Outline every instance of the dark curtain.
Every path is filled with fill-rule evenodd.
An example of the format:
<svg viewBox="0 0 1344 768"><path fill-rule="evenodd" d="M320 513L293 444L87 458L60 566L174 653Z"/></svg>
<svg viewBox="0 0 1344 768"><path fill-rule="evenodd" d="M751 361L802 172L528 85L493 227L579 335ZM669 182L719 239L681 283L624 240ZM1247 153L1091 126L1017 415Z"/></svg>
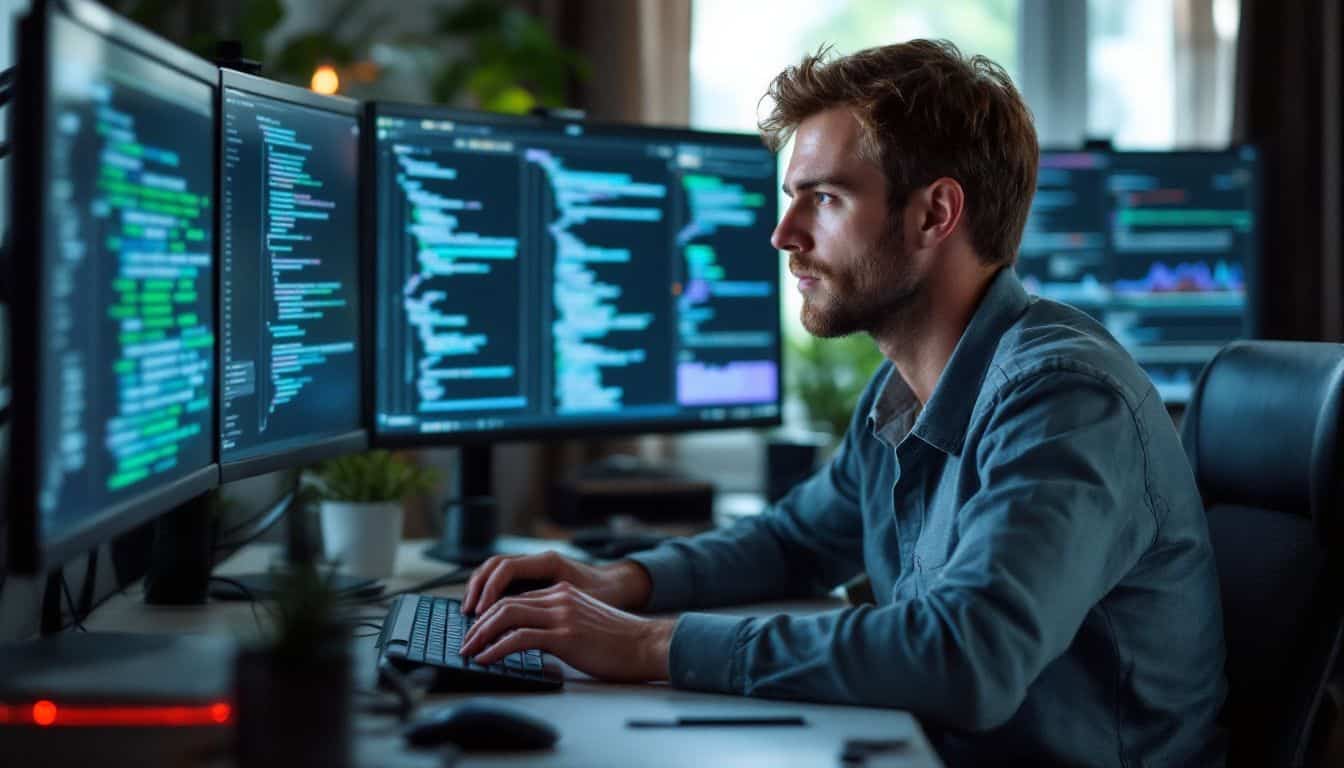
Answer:
<svg viewBox="0 0 1344 768"><path fill-rule="evenodd" d="M1344 214L1344 190L1341 186L1341 156L1344 146L1341 136L1341 94L1344 84L1340 50L1344 35L1344 15L1339 0L1242 0L1233 139L1251 142L1264 149L1259 312L1260 334L1266 338L1339 341L1344 335L1344 268L1341 264L1341 218Z"/></svg>

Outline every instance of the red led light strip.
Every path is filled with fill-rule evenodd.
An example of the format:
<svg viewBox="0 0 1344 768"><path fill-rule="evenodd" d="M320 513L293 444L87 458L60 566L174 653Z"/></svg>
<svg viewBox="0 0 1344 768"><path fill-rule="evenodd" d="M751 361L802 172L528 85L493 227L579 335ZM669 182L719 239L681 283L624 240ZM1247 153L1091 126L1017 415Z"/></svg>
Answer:
<svg viewBox="0 0 1344 768"><path fill-rule="evenodd" d="M182 727L227 725L233 720L232 706L225 702L196 706L97 706L59 705L49 700L41 700L31 704L17 705L0 703L0 725L23 725L85 727L114 727L118 726L149 727L159 726Z"/></svg>

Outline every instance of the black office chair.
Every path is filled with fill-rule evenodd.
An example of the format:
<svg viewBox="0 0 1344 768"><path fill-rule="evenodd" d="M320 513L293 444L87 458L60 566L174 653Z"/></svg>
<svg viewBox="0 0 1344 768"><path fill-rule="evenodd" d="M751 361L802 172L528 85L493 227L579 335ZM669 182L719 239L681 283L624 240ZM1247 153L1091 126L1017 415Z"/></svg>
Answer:
<svg viewBox="0 0 1344 768"><path fill-rule="evenodd" d="M1226 669L1231 689L1222 719L1229 732L1229 766L1319 766L1327 729L1339 726L1337 704L1327 691L1332 675L1339 675L1344 628L1344 602L1339 597L1344 519L1344 452L1340 437L1344 414L1344 345L1306 342L1242 341L1225 345L1201 375L1183 423L1182 438L1205 503L1219 573L1228 655Z"/></svg>

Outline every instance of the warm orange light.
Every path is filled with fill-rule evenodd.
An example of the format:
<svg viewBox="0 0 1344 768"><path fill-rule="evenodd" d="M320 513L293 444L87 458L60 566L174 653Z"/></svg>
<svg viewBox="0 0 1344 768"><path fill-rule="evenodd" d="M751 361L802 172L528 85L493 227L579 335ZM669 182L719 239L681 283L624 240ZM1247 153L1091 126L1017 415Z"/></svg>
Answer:
<svg viewBox="0 0 1344 768"><path fill-rule="evenodd" d="M310 85L311 90L319 94L330 95L337 93L340 85L339 78L335 69L329 65L322 65L317 68L313 74Z"/></svg>
<svg viewBox="0 0 1344 768"><path fill-rule="evenodd" d="M50 726L55 722L57 714L57 709L55 704L48 700L41 700L33 704L32 711L32 717L35 724L43 726Z"/></svg>

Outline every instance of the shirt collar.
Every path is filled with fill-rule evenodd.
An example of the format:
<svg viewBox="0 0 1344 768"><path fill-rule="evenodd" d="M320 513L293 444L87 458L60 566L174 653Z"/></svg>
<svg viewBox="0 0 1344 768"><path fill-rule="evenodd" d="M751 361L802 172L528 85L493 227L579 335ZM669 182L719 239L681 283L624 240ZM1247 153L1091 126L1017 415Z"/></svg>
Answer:
<svg viewBox="0 0 1344 768"><path fill-rule="evenodd" d="M869 427L877 434L890 439L908 431L947 454L959 455L964 441L965 431L990 362L1002 336L1026 311L1030 299L1012 267L1006 267L997 273L958 342L928 402L911 426L911 419L917 410L918 402L909 386L893 365L868 414Z"/></svg>

